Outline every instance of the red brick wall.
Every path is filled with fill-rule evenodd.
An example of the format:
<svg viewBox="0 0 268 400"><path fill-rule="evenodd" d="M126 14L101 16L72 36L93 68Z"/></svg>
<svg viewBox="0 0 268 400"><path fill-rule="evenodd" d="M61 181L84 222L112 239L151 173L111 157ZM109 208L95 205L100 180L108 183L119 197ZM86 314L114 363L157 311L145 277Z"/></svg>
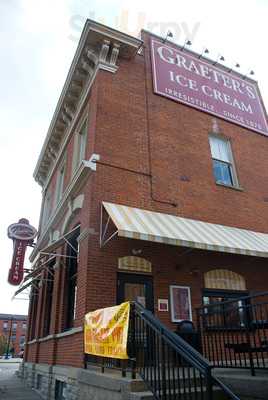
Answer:
<svg viewBox="0 0 268 400"><path fill-rule="evenodd" d="M80 332L68 337L69 336L57 339L56 363L63 365L69 365L82 368L83 364L83 333Z"/></svg>
<svg viewBox="0 0 268 400"><path fill-rule="evenodd" d="M170 327L174 329L175 325L171 324L171 316L170 312L158 312L157 307L157 302L158 298L170 300L169 287L171 285L189 286L191 290L191 296L193 316L195 320L195 309L202 304L202 291L204 287L204 274L205 272L219 268L233 271L243 276L246 282L246 287L249 292L256 291L263 291L267 290L267 281L268 277L267 264L266 259L236 255L195 250L186 253L186 249L167 245L122 238L115 238L103 248L99 249L97 242L91 239L92 257L88 257L88 267L92 271L91 278L88 282L88 290L87 303L88 311L116 304L116 288L118 269L118 258L120 257L132 255L132 249L138 249L142 250L141 256L148 260L152 263L152 271L154 290L154 309L157 316ZM257 268L258 274L255 273ZM262 279L258 279L261 275Z"/></svg>
<svg viewBox="0 0 268 400"><path fill-rule="evenodd" d="M33 343L31 344L27 344L26 350L26 354L24 354L24 360L28 362L34 363L38 363L39 362L38 355L38 345L37 343Z"/></svg>
<svg viewBox="0 0 268 400"><path fill-rule="evenodd" d="M215 184L208 138L212 128L212 116L153 93L151 67L147 39L145 37L145 59L139 55L133 62L122 61L119 70L115 75L101 70L98 76L98 107L96 131L96 144L95 151L100 155L103 162L145 173L150 173L149 163L148 142L150 138L150 151L153 195L156 199L178 203L177 208L152 200L150 193L150 179L139 174L135 177L131 174L106 166L98 167L96 183L101 198L169 213L252 230L267 232L267 225L263 216L268 212L268 203L263 200L268 196L267 186L268 178L267 160L268 142L267 137L228 122L218 119L219 126L223 134L231 140L240 186L244 190L240 191L220 186ZM181 176L186 176L190 181L180 181ZM94 199L96 194L94 189Z"/></svg>
<svg viewBox="0 0 268 400"><path fill-rule="evenodd" d="M54 347L55 345L54 340L47 340L49 341L40 342L38 351L39 353L38 362L41 363L46 363L53 364L54 358Z"/></svg>
<svg viewBox="0 0 268 400"><path fill-rule="evenodd" d="M85 312L101 307L109 306L116 303L118 257L132 255L132 249L142 249L141 256L151 261L153 268L155 313L171 328L170 312L157 312L157 298L169 298L169 285L174 284L190 286L193 309L201 304L204 272L217 268L230 269L244 276L248 290L266 290L268 274L265 259L195 250L183 255L185 249L153 243L119 238L115 238L103 248L99 248L100 213L102 200L191 218L263 232L268 232L265 216L268 210L268 202L263 201L268 195L267 185L268 179L267 157L268 151L268 138L231 123L218 119L218 123L222 133L230 139L237 170L241 191L220 186L215 184L208 138L212 128L212 116L153 93L148 37L144 36L145 46L145 56L138 55L132 61L120 60L120 67L115 74L105 71L99 71L91 91L89 106L88 144L86 150L87 159L93 152L100 155L97 171L88 178L86 185L79 191L85 195L83 208L72 221L68 230L81 222L81 232L88 228L95 232L81 242L78 269L78 296L75 326L81 326ZM82 348L82 334L72 336L58 339L55 348L55 363L81 366ZM57 299L52 311L51 333L60 333L63 327L64 303L63 291L64 268L56 272L53 298ZM65 186L71 178L73 140L71 139L67 149L67 168ZM47 341L40 344L40 362L51 362ZM35 345L29 345L29 361L35 357ZM53 229L61 230L67 207L61 219ZM42 305L37 325L41 325ZM52 177L51 188L55 183L56 177ZM187 177L186 181L180 178Z"/></svg>

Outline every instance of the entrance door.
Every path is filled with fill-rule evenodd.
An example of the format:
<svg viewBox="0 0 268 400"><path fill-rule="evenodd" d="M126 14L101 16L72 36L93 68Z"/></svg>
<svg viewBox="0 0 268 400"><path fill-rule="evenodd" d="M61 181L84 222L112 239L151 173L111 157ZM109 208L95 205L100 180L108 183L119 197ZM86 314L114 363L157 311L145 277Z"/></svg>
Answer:
<svg viewBox="0 0 268 400"><path fill-rule="evenodd" d="M118 287L117 298L118 304L127 301L136 301L140 303L149 310L153 312L154 311L153 290L153 284L152 277L144 275L140 275L123 273L118 273Z"/></svg>

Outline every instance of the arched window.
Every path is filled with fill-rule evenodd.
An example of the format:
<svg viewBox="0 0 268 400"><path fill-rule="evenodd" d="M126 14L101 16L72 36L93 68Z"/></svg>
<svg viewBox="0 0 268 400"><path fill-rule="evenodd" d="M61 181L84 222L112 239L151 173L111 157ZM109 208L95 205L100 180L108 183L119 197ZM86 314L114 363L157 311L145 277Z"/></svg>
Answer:
<svg viewBox="0 0 268 400"><path fill-rule="evenodd" d="M239 290L241 291L246 290L246 286L245 279L239 274L235 272L225 269L214 269L204 274L205 288L208 289L216 289L233 290L231 291Z"/></svg>
<svg viewBox="0 0 268 400"><path fill-rule="evenodd" d="M203 304L210 307L205 308L206 322L206 326L213 328L237 329L245 326L247 317L246 310L244 307L248 301L240 299L249 294L246 290L246 283L244 277L233 271L225 269L214 269L204 274L204 281L205 287L203 291Z"/></svg>
<svg viewBox="0 0 268 400"><path fill-rule="evenodd" d="M151 262L141 257L133 256L125 256L127 257L122 257L118 259L118 269L122 270L126 270L136 272L143 273L141 272L151 273L152 271L152 266Z"/></svg>

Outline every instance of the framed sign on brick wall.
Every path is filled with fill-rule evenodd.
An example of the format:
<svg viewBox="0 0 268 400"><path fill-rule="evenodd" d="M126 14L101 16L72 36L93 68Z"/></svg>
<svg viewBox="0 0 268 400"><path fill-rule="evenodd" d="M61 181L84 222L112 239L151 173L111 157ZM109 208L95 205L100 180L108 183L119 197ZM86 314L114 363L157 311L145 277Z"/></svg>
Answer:
<svg viewBox="0 0 268 400"><path fill-rule="evenodd" d="M179 322L183 320L192 320L191 296L190 291L190 287L183 286L171 285L170 288L170 296L171 314L171 318L172 322Z"/></svg>

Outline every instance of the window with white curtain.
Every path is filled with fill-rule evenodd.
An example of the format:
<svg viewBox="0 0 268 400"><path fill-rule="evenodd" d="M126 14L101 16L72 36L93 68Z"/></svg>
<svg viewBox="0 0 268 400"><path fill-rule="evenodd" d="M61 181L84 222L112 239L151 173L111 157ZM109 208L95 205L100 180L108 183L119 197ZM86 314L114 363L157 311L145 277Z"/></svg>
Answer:
<svg viewBox="0 0 268 400"><path fill-rule="evenodd" d="M83 120L83 121L75 135L75 141L73 157L73 174L80 165L82 161L85 157L86 148L87 136L87 126L88 126L87 122L87 118Z"/></svg>
<svg viewBox="0 0 268 400"><path fill-rule="evenodd" d="M63 160L59 167L57 175L56 188L56 193L54 206L56 207L61 199L63 194L64 184L65 171L66 159L65 155L64 154Z"/></svg>
<svg viewBox="0 0 268 400"><path fill-rule="evenodd" d="M213 163L213 170L216 183L222 184L230 186L238 186L238 182L235 170L234 163L230 143L229 141L223 138L214 136L210 136L209 140Z"/></svg>
<svg viewBox="0 0 268 400"><path fill-rule="evenodd" d="M48 191L45 195L44 202L42 217L42 222L41 224L42 230L45 225L46 227L46 224L48 221L50 215L51 209L51 192Z"/></svg>

